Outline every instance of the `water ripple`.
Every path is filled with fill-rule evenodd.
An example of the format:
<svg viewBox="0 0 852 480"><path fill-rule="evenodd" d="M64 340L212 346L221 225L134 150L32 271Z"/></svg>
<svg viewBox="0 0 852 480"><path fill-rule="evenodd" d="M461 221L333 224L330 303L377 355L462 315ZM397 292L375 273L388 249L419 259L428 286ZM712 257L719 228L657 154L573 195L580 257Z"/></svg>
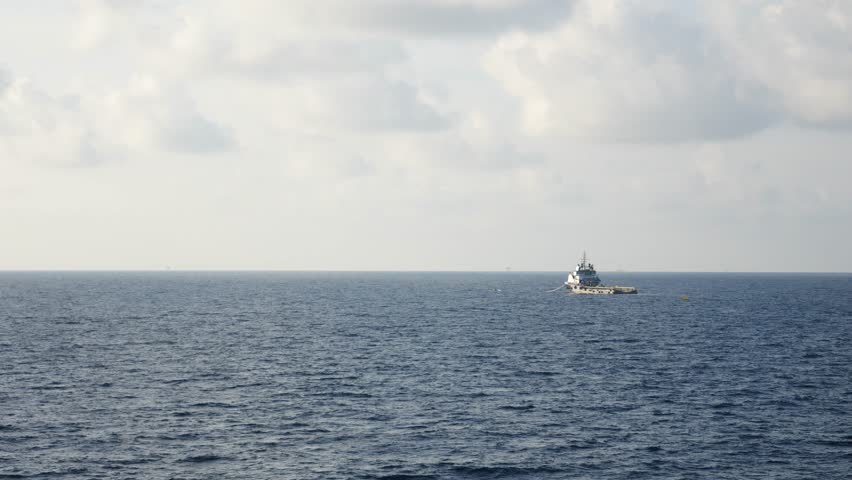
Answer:
<svg viewBox="0 0 852 480"><path fill-rule="evenodd" d="M115 273L0 273L0 478L291 479L420 479L847 478L852 454L852 321L848 275L806 275L792 284L782 275L612 274L611 282L640 285L641 295L603 298L541 293L561 278L552 274Z"/></svg>

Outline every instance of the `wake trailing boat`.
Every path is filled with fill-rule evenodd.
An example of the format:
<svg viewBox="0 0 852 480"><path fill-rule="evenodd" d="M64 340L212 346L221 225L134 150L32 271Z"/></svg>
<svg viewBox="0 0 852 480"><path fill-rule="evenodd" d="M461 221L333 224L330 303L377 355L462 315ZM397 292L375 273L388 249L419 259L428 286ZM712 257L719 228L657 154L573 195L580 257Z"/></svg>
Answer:
<svg viewBox="0 0 852 480"><path fill-rule="evenodd" d="M635 287L613 286L607 286L601 283L593 264L587 262L586 252L584 252L581 262L577 265L574 271L570 273L567 280L564 285L569 292L579 294L635 294L639 292Z"/></svg>

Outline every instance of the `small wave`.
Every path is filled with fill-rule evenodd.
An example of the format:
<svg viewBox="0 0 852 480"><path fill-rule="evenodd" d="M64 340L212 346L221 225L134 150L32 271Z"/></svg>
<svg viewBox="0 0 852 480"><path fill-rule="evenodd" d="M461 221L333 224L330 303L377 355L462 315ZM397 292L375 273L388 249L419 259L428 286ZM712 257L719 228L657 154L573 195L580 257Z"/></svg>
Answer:
<svg viewBox="0 0 852 480"><path fill-rule="evenodd" d="M547 371L526 371L525 374L533 376L543 376L547 377L556 376L560 375L561 372Z"/></svg>
<svg viewBox="0 0 852 480"><path fill-rule="evenodd" d="M421 424L416 424L414 425L410 425L402 427L403 429L410 430L426 430L430 428L430 426Z"/></svg>
<svg viewBox="0 0 852 480"><path fill-rule="evenodd" d="M203 455L198 455L186 457L178 461L184 463L202 463L219 461L230 460L229 458L213 454L201 454Z"/></svg>
<svg viewBox="0 0 852 480"><path fill-rule="evenodd" d="M766 392L762 390L758 390L746 388L735 390L726 393L731 396L746 397L752 398L753 397L757 397L765 394Z"/></svg>
<svg viewBox="0 0 852 480"><path fill-rule="evenodd" d="M282 428L288 428L286 429L297 428L303 428L310 427L311 425L307 423L299 422L292 422L294 423L290 423L281 425Z"/></svg>
<svg viewBox="0 0 852 480"><path fill-rule="evenodd" d="M442 478L434 475L407 474L390 474L386 475L367 475L360 477L366 480L429 480L437 479Z"/></svg>
<svg viewBox="0 0 852 480"><path fill-rule="evenodd" d="M476 466L457 466L452 469L457 473L466 477L484 479L513 478L528 476L534 476L547 474L566 473L562 470L550 467L531 467L527 468L519 467L498 467Z"/></svg>
<svg viewBox="0 0 852 480"><path fill-rule="evenodd" d="M353 392L344 391L340 392L333 392L315 393L310 396L318 396L322 397L329 396L333 397L352 398L372 398L373 395L363 392Z"/></svg>
<svg viewBox="0 0 852 480"><path fill-rule="evenodd" d="M80 475L86 473L88 470L84 468L69 468L69 469L58 471L47 471L30 474L6 474L0 473L0 479L9 479L32 478L50 478L69 475Z"/></svg>
<svg viewBox="0 0 852 480"><path fill-rule="evenodd" d="M164 384L171 385L177 385L194 381L194 379L186 378L182 378L184 379L177 379L167 380L163 381Z"/></svg>
<svg viewBox="0 0 852 480"><path fill-rule="evenodd" d="M365 420L370 421L375 421L380 422L389 421L393 419L394 419L394 417L389 415L385 415L377 414L376 415L372 415L365 418Z"/></svg>
<svg viewBox="0 0 852 480"><path fill-rule="evenodd" d="M530 404L531 405L509 405L497 407L501 410L516 411L527 411L532 410L536 407L535 406Z"/></svg>
<svg viewBox="0 0 852 480"><path fill-rule="evenodd" d="M43 385L39 386L36 386L30 387L30 390L46 391L63 390L67 390L68 388L67 386L63 385Z"/></svg>
<svg viewBox="0 0 852 480"><path fill-rule="evenodd" d="M597 448L601 446L601 444L595 441L590 441L586 442L573 442L568 444L564 446L564 449L573 450L581 450L592 449Z"/></svg>
<svg viewBox="0 0 852 480"><path fill-rule="evenodd" d="M240 408L240 406L236 405L218 402L203 402L199 403L191 404L190 407L201 408L220 408L231 409Z"/></svg>
<svg viewBox="0 0 852 480"><path fill-rule="evenodd" d="M821 440L817 440L811 443L824 446L837 447L841 447L852 448L852 439L823 439Z"/></svg>
<svg viewBox="0 0 852 480"><path fill-rule="evenodd" d="M11 435L9 436L4 436L0 437L0 443L18 445L23 444L21 443L32 441L38 439L39 437L32 435Z"/></svg>
<svg viewBox="0 0 852 480"><path fill-rule="evenodd" d="M124 466L138 465L150 463L154 462L159 460L159 457L135 457L137 458L116 459L108 461L112 464L113 468L120 468Z"/></svg>
<svg viewBox="0 0 852 480"><path fill-rule="evenodd" d="M728 402L717 402L719 403L714 403L710 405L710 408L715 409L729 409L739 407L739 405L737 404L732 403Z"/></svg>
<svg viewBox="0 0 852 480"><path fill-rule="evenodd" d="M267 385L267 383L257 382L255 383L241 384L225 387L224 390L230 390L244 388L254 387L258 387Z"/></svg>
<svg viewBox="0 0 852 480"><path fill-rule="evenodd" d="M151 440L156 441L180 441L195 440L201 437L196 433L182 433L180 434L170 435L166 434L160 435L138 435L134 436L134 440L139 441Z"/></svg>
<svg viewBox="0 0 852 480"><path fill-rule="evenodd" d="M765 402L761 402L761 405L767 405L777 407L797 407L800 403L796 401L787 399L781 399L779 400L769 401Z"/></svg>
<svg viewBox="0 0 852 480"><path fill-rule="evenodd" d="M634 410L638 408L638 405L626 405L606 404L598 405L587 407L587 410L594 411L609 413L615 413L626 412Z"/></svg>

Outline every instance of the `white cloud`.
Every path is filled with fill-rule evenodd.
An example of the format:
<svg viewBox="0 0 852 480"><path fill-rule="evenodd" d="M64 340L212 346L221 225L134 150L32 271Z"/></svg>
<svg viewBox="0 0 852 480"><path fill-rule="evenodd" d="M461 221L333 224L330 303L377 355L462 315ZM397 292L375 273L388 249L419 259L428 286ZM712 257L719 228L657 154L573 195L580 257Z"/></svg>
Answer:
<svg viewBox="0 0 852 480"><path fill-rule="evenodd" d="M234 140L230 131L205 117L197 108L193 100L178 88L167 89L151 77L136 79L128 88L99 95L58 96L49 94L27 79L0 70L0 146L7 157L25 162L31 161L47 165L72 166L88 166L121 159L134 153L157 152L189 153L198 154L226 151L234 147Z"/></svg>
<svg viewBox="0 0 852 480"><path fill-rule="evenodd" d="M852 52L848 30L852 9L848 3L826 2L831 8L824 10L804 1L712 3L713 16L689 2L676 9L666 2L604 2L587 0L581 3L570 18L555 32L510 34L502 37L486 59L489 70L524 106L524 125L528 133L566 135L574 138L597 141L660 142L733 138L746 135L780 122L797 121L821 126L847 123L852 109Z"/></svg>
<svg viewBox="0 0 852 480"><path fill-rule="evenodd" d="M109 126L104 124L123 140L123 144L139 148L150 148L179 153L201 154L227 151L235 147L235 141L230 130L201 114L192 98L178 87L166 88L154 77L141 77L134 79L126 90L109 94L104 100L104 114Z"/></svg>
<svg viewBox="0 0 852 480"><path fill-rule="evenodd" d="M733 62L731 66L743 79L767 89L772 94L771 101L777 102L788 119L814 126L852 126L852 3L844 0L785 0L779 1L753 0L748 2L734 1L712 2L712 25Z"/></svg>
<svg viewBox="0 0 852 480"><path fill-rule="evenodd" d="M316 135L289 135L278 152L279 158L279 174L284 178L309 182L313 181L331 183L362 178L376 173L377 163L375 156L367 157L363 155L362 145L350 138L318 134Z"/></svg>
<svg viewBox="0 0 852 480"><path fill-rule="evenodd" d="M190 82L201 88L210 82L225 81L241 89L274 90L282 124L299 125L301 130L314 131L326 128L365 132L419 130L430 131L446 128L450 121L446 114L430 103L428 92L419 87L416 80L395 73L408 58L399 39L362 35L351 32L310 32L290 27L284 17L315 9L315 5L272 2L249 2L245 4L196 2L172 6L172 14L181 20L174 22L165 22L158 35L152 35L150 25L134 23L136 12L146 10L143 19L152 14L150 2L134 3L132 7L118 8L99 1L80 13L113 21L122 28L103 28L116 43L134 44L130 40L146 36L153 39L140 48L140 69L159 72L175 84ZM226 146L223 129L217 129L215 122L198 117L196 105L184 104L168 113L161 113L164 107L150 108L148 100L137 102L126 95L113 101L145 112L146 117L155 123L140 121L138 113L129 116L136 124L136 135L159 136L158 142L167 148L182 149L189 146L165 139L162 133L146 133L154 123L161 125L166 121L192 125L192 131L169 127L165 132L178 132L181 139L195 138L202 128L208 138L219 137L221 146ZM100 42L98 48L108 48L109 42ZM195 141L193 149L204 148ZM182 111L183 119L175 118Z"/></svg>
<svg viewBox="0 0 852 480"><path fill-rule="evenodd" d="M306 120L320 127L337 127L349 130L367 132L416 130L421 131L432 131L445 128L448 124L448 120L422 98L417 88L406 82L390 80L382 76L360 76L343 80L328 82L314 80L299 90Z"/></svg>
<svg viewBox="0 0 852 480"><path fill-rule="evenodd" d="M0 224L12 226L0 267L157 268L167 265L201 268L559 268L592 241L595 257L613 267L663 269L773 268L816 242L836 253L816 267L801 262L780 268L849 269L850 224L848 100L849 51L847 3L821 1L821 10L793 0L732 2L485 0L99 1L83 4L81 9L56 8L43 23L44 6L36 2L0 3L0 57L34 80L0 74ZM41 165L90 165L124 159L106 168L45 168ZM59 231L68 242L54 242Z"/></svg>
<svg viewBox="0 0 852 480"><path fill-rule="evenodd" d="M365 39L342 35L295 34L279 28L265 29L252 23L235 24L224 22L203 21L201 12L191 11L171 35L168 44L155 46L157 50L151 55L157 58L160 67L184 69L184 73L233 74L243 75L275 81L285 81L320 75L330 76L369 71L380 71L386 67L406 60L406 53L397 41L385 39Z"/></svg>
<svg viewBox="0 0 852 480"><path fill-rule="evenodd" d="M714 42L694 19L659 10L649 4L602 2L584 2L558 31L540 34L515 33L501 38L488 57L488 68L524 106L524 125L531 134L564 134L572 137L597 141L675 141L739 136L764 127L769 120L760 98L760 90L744 83L726 67L724 59L714 48Z"/></svg>
<svg viewBox="0 0 852 480"><path fill-rule="evenodd" d="M279 28L292 28L312 30L320 29L335 30L340 28L370 33L383 32L422 35L476 35L491 34L513 28L541 29L550 27L569 11L571 0L408 0L403 2L395 0L362 0L358 1L342 0L291 0L285 3L272 0L247 0L238 3L223 2L233 18L242 19L249 18L251 22L265 21Z"/></svg>
<svg viewBox="0 0 852 480"><path fill-rule="evenodd" d="M159 0L77 0L76 5L77 17L73 23L71 45L84 50L99 47L113 47L117 38L128 41L120 46L132 45L136 46L155 41L169 31L173 23L169 18L162 15L163 12L173 12L174 2Z"/></svg>
<svg viewBox="0 0 852 480"><path fill-rule="evenodd" d="M41 91L26 78L14 77L11 73L0 70L0 148L5 158L23 162L32 161L44 164L66 166L81 166L98 164L108 159L110 147L100 136L80 107L78 97L58 98Z"/></svg>

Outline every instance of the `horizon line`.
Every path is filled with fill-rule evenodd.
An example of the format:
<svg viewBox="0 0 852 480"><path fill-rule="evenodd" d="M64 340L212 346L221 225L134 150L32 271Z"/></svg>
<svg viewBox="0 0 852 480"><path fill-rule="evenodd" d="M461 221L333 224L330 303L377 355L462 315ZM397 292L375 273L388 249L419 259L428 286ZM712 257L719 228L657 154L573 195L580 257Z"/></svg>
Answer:
<svg viewBox="0 0 852 480"><path fill-rule="evenodd" d="M0 269L0 273L507 273L563 273L570 272L570 270L497 270L421 269L378 270L336 269L266 269L192 268L188 269L172 268L150 269L141 268L137 269L115 269L111 268L77 269L53 269L49 268L21 269ZM647 273L651 274L666 273L726 274L852 274L850 271L800 271L784 270L770 271L696 270L600 270L601 273L611 274L628 273Z"/></svg>

